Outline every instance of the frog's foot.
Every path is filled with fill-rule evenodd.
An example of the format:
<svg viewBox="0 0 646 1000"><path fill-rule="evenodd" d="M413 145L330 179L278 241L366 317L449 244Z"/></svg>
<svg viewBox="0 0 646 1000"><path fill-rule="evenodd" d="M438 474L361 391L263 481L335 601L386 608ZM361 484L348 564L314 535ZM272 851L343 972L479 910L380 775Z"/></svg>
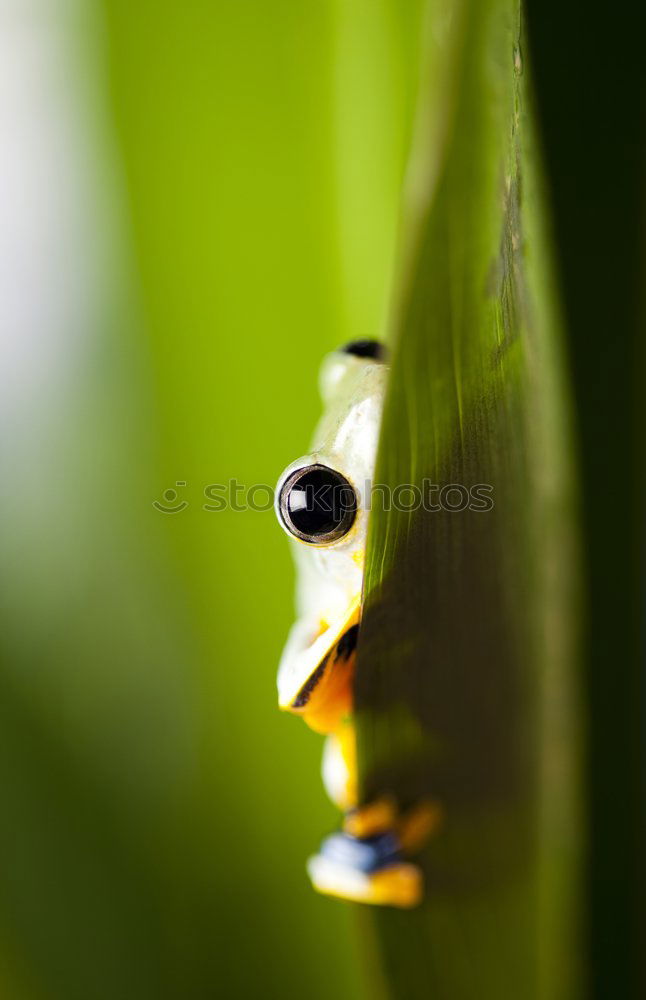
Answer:
<svg viewBox="0 0 646 1000"><path fill-rule="evenodd" d="M398 838L391 830L374 836L358 837L346 832L334 833L322 843L319 854L309 859L308 871L314 887L321 893L359 902L407 908L415 906L421 901L423 894L423 877L420 867L402 860Z"/></svg>
<svg viewBox="0 0 646 1000"><path fill-rule="evenodd" d="M422 848L430 836L437 831L442 821L442 808L439 803L431 800L423 800L408 810L400 812L394 799L389 796L384 796L365 805L348 811L345 816L343 826L345 832L359 838L373 837L388 831L395 831L402 851L407 854L415 854Z"/></svg>
<svg viewBox="0 0 646 1000"><path fill-rule="evenodd" d="M395 800L390 796L384 796L363 806L351 809L345 815L343 823L343 830L354 837L359 838L373 837L378 834L394 829L398 815L398 810Z"/></svg>
<svg viewBox="0 0 646 1000"><path fill-rule="evenodd" d="M407 854L416 854L422 849L430 837L437 832L443 821L443 808L437 801L429 800L423 800L397 818L396 828L402 851Z"/></svg>

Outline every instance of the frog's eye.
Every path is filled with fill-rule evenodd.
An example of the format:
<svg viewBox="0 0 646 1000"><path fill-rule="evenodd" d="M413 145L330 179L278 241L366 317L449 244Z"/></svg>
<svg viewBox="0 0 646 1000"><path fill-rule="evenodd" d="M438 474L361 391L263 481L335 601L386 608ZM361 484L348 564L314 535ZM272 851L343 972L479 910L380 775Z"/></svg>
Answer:
<svg viewBox="0 0 646 1000"><path fill-rule="evenodd" d="M364 340L356 340L346 344L340 348L341 352L361 358L370 359L383 362L387 360L387 350L384 344L376 340L362 339Z"/></svg>
<svg viewBox="0 0 646 1000"><path fill-rule="evenodd" d="M281 519L289 532L296 537L311 544L320 545L328 544L341 538L350 530L355 519L357 510L357 499L354 489L343 475L329 467L318 463L295 470L281 487L278 505Z"/></svg>

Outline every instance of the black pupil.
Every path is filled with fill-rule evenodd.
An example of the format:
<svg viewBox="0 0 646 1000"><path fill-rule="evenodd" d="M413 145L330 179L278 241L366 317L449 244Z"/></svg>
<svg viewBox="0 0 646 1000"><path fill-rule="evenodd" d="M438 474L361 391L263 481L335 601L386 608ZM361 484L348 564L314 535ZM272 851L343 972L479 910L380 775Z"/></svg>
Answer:
<svg viewBox="0 0 646 1000"><path fill-rule="evenodd" d="M344 477L330 469L324 468L315 468L304 472L290 488L286 501L287 512L294 527L304 535L315 537L345 534L349 529L356 514L356 500L354 490Z"/></svg>

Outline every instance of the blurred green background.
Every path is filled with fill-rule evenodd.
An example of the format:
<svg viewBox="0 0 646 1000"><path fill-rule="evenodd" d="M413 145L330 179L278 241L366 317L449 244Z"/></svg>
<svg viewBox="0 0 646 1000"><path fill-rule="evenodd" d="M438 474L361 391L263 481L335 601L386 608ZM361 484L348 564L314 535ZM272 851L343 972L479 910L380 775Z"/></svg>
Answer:
<svg viewBox="0 0 646 1000"><path fill-rule="evenodd" d="M7 352L2 391L3 512L0 556L4 570L0 707L0 994L10 1000L230 997L353 997L376 994L359 979L362 943L351 908L314 896L305 877L304 860L338 819L319 781L320 740L276 709L275 669L292 613L293 580L288 545L271 512L206 512L204 488L213 483L269 484L305 448L319 409L315 380L322 353L351 338L378 335L383 328L397 237L398 206L416 91L421 10L420 0L275 0L156 1L10 0L0 16L3 235L0 316ZM188 507L171 515L152 507L170 487Z"/></svg>

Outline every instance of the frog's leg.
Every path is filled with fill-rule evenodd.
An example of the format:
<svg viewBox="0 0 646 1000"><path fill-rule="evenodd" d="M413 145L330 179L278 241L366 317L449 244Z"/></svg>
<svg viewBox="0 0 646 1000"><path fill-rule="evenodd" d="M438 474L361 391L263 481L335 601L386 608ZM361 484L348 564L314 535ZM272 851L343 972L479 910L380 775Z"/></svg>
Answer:
<svg viewBox="0 0 646 1000"><path fill-rule="evenodd" d="M343 831L329 837L323 842L320 852L308 861L308 871L316 889L325 894L356 901L407 908L416 905L421 899L423 892L422 874L418 866L402 860L401 850L414 850L427 826L423 813L416 809L400 818L394 800L384 797L357 809L356 739L352 717L346 717L338 728L327 737L323 758L323 780L331 799L346 812Z"/></svg>
<svg viewBox="0 0 646 1000"><path fill-rule="evenodd" d="M362 806L358 807L356 744L355 728L350 716L337 731L327 737L323 753L322 770L323 781L330 798L345 814L343 828L346 833L359 838L372 837L390 831L396 832L402 848L407 853L414 854L422 848L430 836L438 829L442 819L442 811L439 803L429 800L423 800L407 811L401 813L393 796L385 795Z"/></svg>
<svg viewBox="0 0 646 1000"><path fill-rule="evenodd" d="M315 887L321 892L363 902L406 907L416 905L422 897L422 873L417 866L402 860L402 850L414 851L425 826L423 814L407 814L400 816L394 802L385 798L358 807L356 747L355 730L352 716L354 656L358 626L356 608L338 631L339 638L319 662L318 657L312 657L318 664L289 705L289 710L301 714L312 729L327 735L323 759L323 780L330 797L346 814L344 830L327 838L316 856L310 859L308 869Z"/></svg>
<svg viewBox="0 0 646 1000"><path fill-rule="evenodd" d="M355 810L357 802L357 784L356 751L354 727L349 717L344 720L337 730L328 735L325 740L322 763L322 776L324 785L330 799L344 812Z"/></svg>

